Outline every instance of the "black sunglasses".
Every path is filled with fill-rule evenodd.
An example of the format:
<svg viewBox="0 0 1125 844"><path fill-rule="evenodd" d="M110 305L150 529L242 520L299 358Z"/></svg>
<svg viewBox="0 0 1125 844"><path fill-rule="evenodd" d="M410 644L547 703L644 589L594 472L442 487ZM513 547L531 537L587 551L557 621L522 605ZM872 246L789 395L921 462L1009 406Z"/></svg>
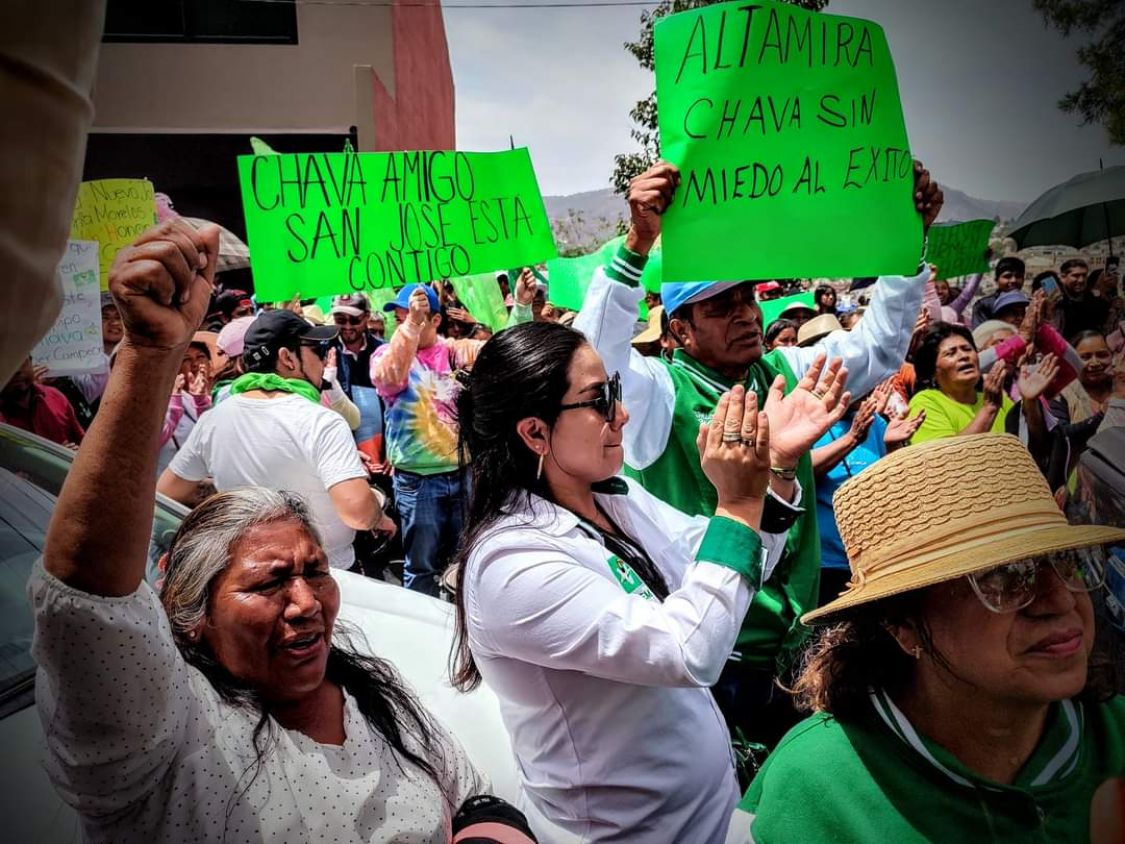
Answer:
<svg viewBox="0 0 1125 844"><path fill-rule="evenodd" d="M587 401L561 405L559 411L584 408L594 408L609 425L615 421L617 406L621 399L621 381L619 373L616 373L600 386L601 394L597 398Z"/></svg>

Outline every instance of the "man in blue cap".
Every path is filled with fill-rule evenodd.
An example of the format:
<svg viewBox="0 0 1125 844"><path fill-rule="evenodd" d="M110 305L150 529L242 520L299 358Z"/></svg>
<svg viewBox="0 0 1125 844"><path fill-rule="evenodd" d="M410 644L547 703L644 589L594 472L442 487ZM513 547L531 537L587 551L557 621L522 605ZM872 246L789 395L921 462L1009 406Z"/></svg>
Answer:
<svg viewBox="0 0 1125 844"><path fill-rule="evenodd" d="M453 556L462 531L462 515L467 479L460 471L457 450L458 434L455 407L460 387L455 372L470 368L483 341L438 336L442 320L440 298L431 285L415 284L401 288L395 300L384 305L384 311L395 311L396 331L389 342L376 348L371 359L371 380L385 405L384 432L388 461L395 469L393 480L405 557L404 586L435 596L439 594L439 577ZM532 321L533 277L525 271L516 286L515 302L508 324Z"/></svg>
<svg viewBox="0 0 1125 844"><path fill-rule="evenodd" d="M930 271L923 263L914 278L892 277L880 279L865 317L852 332L835 332L811 347L780 347L766 354L762 342L762 312L755 299L753 280L663 284L661 292L671 331L680 343L670 362L633 353L629 341L643 290L639 283L648 254L660 233L661 214L669 205L681 178L678 169L662 161L633 180L628 196L632 222L624 244L604 269L596 272L576 324L602 356L607 372L619 372L631 423L623 430L627 472L654 494L686 513L713 515L717 494L702 472L696 441L700 423L709 421L721 394L740 382L766 400L765 411L781 414L781 395L788 392L804 404L820 396L797 388L798 379L825 357L842 358L850 392L859 397L898 370L905 357ZM796 718L786 700L779 700L772 680L791 664L793 654L806 635L797 619L817 605L820 567L819 544L814 507L804 507L791 526L786 553L752 603L727 672L714 691L730 723L758 741L774 743ZM772 489L776 496L798 505L815 487L803 434L775 423L771 433ZM944 196L921 165L915 162L915 201L927 229L939 212Z"/></svg>

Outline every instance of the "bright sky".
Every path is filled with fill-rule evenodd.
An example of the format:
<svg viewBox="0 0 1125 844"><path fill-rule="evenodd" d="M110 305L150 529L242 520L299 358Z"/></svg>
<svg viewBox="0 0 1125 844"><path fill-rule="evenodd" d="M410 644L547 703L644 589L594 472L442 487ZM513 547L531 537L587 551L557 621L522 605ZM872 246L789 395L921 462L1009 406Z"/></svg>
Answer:
<svg viewBox="0 0 1125 844"><path fill-rule="evenodd" d="M885 28L895 60L912 149L941 181L979 198L1028 202L1053 185L1099 164L1125 164L1125 148L1111 148L1101 126L1080 127L1076 118L1057 109L1057 100L1084 77L1074 53L1080 42L1047 29L1028 0L831 0L828 12L872 19ZM467 150L506 149L510 138L530 148L543 194L568 194L607 187L615 153L633 151L628 112L653 87L653 79L621 45L638 37L641 7L456 9L446 7L445 20L456 89L458 147Z"/></svg>

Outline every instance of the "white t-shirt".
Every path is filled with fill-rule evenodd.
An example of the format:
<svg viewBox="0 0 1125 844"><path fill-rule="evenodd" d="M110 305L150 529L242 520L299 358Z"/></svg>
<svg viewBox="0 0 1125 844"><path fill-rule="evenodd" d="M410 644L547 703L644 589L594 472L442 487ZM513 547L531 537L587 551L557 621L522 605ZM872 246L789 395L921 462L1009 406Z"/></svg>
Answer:
<svg viewBox="0 0 1125 844"><path fill-rule="evenodd" d="M296 394L270 399L257 399L233 395L202 416L168 466L175 475L192 482L212 477L218 491L247 486L259 486L296 493L306 501L332 567L348 568L354 563L354 531L340 519L328 491L333 485L350 479L368 477L347 424L339 414Z"/></svg>

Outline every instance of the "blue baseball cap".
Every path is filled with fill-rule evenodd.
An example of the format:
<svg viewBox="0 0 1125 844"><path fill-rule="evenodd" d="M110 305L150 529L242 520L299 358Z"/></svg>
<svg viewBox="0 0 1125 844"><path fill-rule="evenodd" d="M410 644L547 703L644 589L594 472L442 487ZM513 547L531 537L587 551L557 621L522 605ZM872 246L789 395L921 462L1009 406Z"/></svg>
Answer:
<svg viewBox="0 0 1125 844"><path fill-rule="evenodd" d="M677 309L684 305L706 300L722 293L728 289L742 283L738 281L727 281L725 282L697 282L663 283L661 287L661 298L666 313L670 316L674 315Z"/></svg>
<svg viewBox="0 0 1125 844"><path fill-rule="evenodd" d="M440 300L435 290L427 284L417 283L402 287L394 301L384 304L383 309L387 313L398 307L409 311L411 295L419 288L425 292L429 305L431 314L440 313L441 307Z"/></svg>
<svg viewBox="0 0 1125 844"><path fill-rule="evenodd" d="M994 316L1003 310L1013 306L1025 306L1029 305L1030 301L1026 295L1019 291L1009 291L998 296L993 305L992 312Z"/></svg>

